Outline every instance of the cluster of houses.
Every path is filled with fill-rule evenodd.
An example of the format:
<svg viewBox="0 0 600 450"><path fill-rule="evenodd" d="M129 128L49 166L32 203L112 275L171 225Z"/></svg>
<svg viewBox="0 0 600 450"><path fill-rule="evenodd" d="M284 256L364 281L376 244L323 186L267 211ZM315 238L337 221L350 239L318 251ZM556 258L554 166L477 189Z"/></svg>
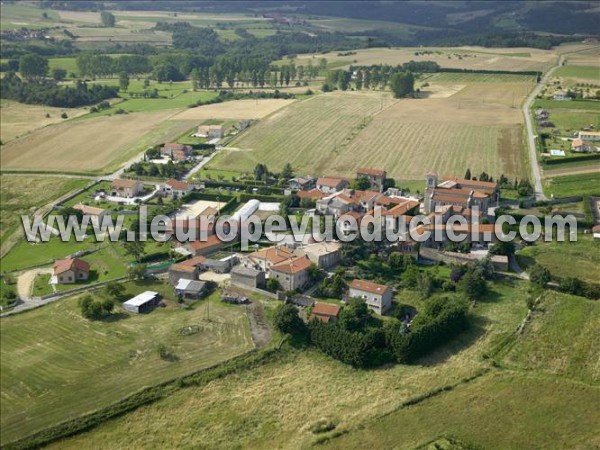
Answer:
<svg viewBox="0 0 600 450"><path fill-rule="evenodd" d="M356 177L368 180L368 189L353 189L349 180L341 177L297 177L289 181L289 186L301 197L315 200L314 214L335 217L345 233L353 232L366 219L380 212L380 226L399 230L402 221L407 224L416 214L425 213L432 224L419 226L415 232L435 231L428 240L417 242L407 234L404 239L389 244L394 250L418 258L420 249L440 250L449 242L446 227L451 216L459 215L467 219L478 218L478 233L474 233L470 219L466 224L454 223L451 228L455 235L465 234L467 244L474 245L486 242L495 235L495 225L483 219L498 205L500 193L497 183L449 177L439 177L434 173L427 174L425 180L425 193L422 204L419 199L402 196L400 190L386 187L386 171L378 169L360 168ZM339 242L307 240L259 248L250 253L226 253L221 250L230 243L222 241L214 232L215 218L218 212L215 208L208 207L194 217L175 217L173 227L181 226L185 229L194 226L204 238L196 241L178 241L174 236L171 241L174 251L189 258L168 267L168 280L178 298L191 300L201 298L207 292L207 283L200 280L201 272L230 273L230 284L252 290L265 289L268 280L276 280L280 290L304 292L312 286L315 267L330 273L342 260L342 247ZM391 287L359 279L353 279L343 299L360 298L377 314L384 314L391 308L393 293ZM74 283L89 279L90 265L77 257L55 262L54 275L57 283ZM145 292L125 303L123 308L135 312L143 312L160 302L160 296L153 292ZM142 182L135 180L113 180L110 193L128 197L139 195L143 190ZM184 181L166 180L160 189L162 195L181 197L192 191L194 187ZM325 303L317 303L311 312L314 317L327 322L337 320L339 307ZM76 206L82 213L100 218L107 212L101 209L81 204ZM239 220L244 221L248 211L254 210L258 201L253 200L236 213Z"/></svg>

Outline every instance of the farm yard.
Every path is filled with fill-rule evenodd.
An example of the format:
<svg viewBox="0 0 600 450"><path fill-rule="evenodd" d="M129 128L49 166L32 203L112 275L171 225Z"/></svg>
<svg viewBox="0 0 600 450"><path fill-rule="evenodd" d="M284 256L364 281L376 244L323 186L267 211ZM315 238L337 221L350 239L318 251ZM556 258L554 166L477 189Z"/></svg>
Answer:
<svg viewBox="0 0 600 450"><path fill-rule="evenodd" d="M530 78L517 77L517 82L471 82L473 75L469 73L466 78L452 77L452 83L430 81L430 87L424 89L424 97L430 89L432 94L429 98L394 100L389 93L375 92L339 92L322 95L293 104L264 119L231 143L232 150L226 149L210 162L210 167L241 172L249 170L258 163L265 163L275 170L280 170L286 162L290 162L297 173L351 175L358 166L385 167L390 175L400 180L420 180L430 169L461 175L467 167L477 173L485 171L493 175L522 176L522 117L519 107L532 85Z"/></svg>
<svg viewBox="0 0 600 450"><path fill-rule="evenodd" d="M20 139L10 142L2 148L3 159L2 164L3 169L101 173L113 170L151 145L173 139L195 126L197 122L182 120L172 120L173 111L160 111L121 115L97 117L92 120L84 119L72 120L41 129Z"/></svg>
<svg viewBox="0 0 600 450"><path fill-rule="evenodd" d="M138 315L117 311L112 320L90 321L83 318L77 305L78 297L73 297L25 314L3 319L1 331L3 352L1 381L3 397L1 404L2 444L43 428L108 405L143 387L159 383L214 364L246 352L254 347L249 331L248 321L244 309L222 304L215 293L210 299L210 322L206 321L206 299L188 311L169 300L166 308L158 308L150 313ZM146 290L158 290L166 299L173 299L173 293L167 285L150 281L141 283L125 283L127 298ZM159 344L163 344L176 359L170 361L161 359L156 348ZM190 325L199 325L199 332L188 336L179 335L180 329ZM93 296L104 295L102 291L97 291Z"/></svg>

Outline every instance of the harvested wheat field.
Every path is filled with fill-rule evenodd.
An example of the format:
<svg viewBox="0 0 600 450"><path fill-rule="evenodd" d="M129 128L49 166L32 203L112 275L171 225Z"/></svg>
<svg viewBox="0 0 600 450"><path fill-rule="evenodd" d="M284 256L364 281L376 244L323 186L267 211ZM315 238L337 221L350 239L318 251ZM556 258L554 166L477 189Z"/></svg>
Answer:
<svg viewBox="0 0 600 450"><path fill-rule="evenodd" d="M70 119L87 113L89 111L84 108L57 108L48 106L34 105L28 105L13 101L3 100L0 103L0 121L2 125L0 128L0 138L4 144L16 138L24 135L36 129L44 127L48 125L66 121L61 116L62 113L66 113Z"/></svg>
<svg viewBox="0 0 600 450"><path fill-rule="evenodd" d="M430 170L459 175L468 167L476 173L485 171L496 177L502 174L513 177L522 175L522 115L520 106L532 83L495 83L487 82L458 85L433 83L423 95L429 98L393 100L389 93L373 92L361 93L353 92L326 94L290 106L260 122L233 142L231 151L225 151L213 160L211 167L241 171L248 170L261 161L274 170L280 170L286 162L290 162L297 173L318 175L331 174L351 176L359 166L385 167L389 174L399 180L419 180Z"/></svg>
<svg viewBox="0 0 600 450"><path fill-rule="evenodd" d="M173 115L172 111L157 111L123 115L107 116L71 121L40 129L21 139L15 140L2 147L2 168L17 170L37 170L71 172L99 172L114 169L149 146L176 138L197 124L193 121L179 120L168 120Z"/></svg>
<svg viewBox="0 0 600 450"><path fill-rule="evenodd" d="M318 54L315 58L325 57L329 63L345 62L349 65L366 65L383 64L396 65L411 61L433 61L445 68L459 68L489 70L503 70L518 71L545 70L553 66L558 57L554 51L541 50L528 48L490 49L478 47L459 47L451 48L417 47L407 48L375 48L358 50L350 56L341 56L336 53ZM297 55L296 65L305 65L314 58L312 54Z"/></svg>
<svg viewBox="0 0 600 450"><path fill-rule="evenodd" d="M189 109L175 116L177 120L192 120L201 121L211 119L260 119L294 102L294 100L278 99L245 99L207 105L197 107Z"/></svg>

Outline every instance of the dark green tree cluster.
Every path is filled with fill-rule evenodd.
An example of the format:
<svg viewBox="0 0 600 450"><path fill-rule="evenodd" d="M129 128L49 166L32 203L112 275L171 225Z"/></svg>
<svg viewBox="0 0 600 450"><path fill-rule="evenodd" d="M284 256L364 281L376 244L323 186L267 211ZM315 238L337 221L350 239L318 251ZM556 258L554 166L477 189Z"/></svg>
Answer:
<svg viewBox="0 0 600 450"><path fill-rule="evenodd" d="M285 303L277 307L274 318L274 324L281 333L295 335L305 332L306 328L305 324L299 316L297 308L291 304Z"/></svg>
<svg viewBox="0 0 600 450"><path fill-rule="evenodd" d="M386 342L387 346L394 356L395 360L400 363L407 363L425 355L440 345L455 337L469 327L468 313L468 305L464 300L448 297L434 297L425 303L425 307L416 315L411 324L410 328L406 327L404 323L392 323L386 327Z"/></svg>
<svg viewBox="0 0 600 450"><path fill-rule="evenodd" d="M97 103L109 98L113 98L118 95L117 90L113 87L95 84L90 86L83 82L77 82L74 87L66 86L59 86L53 81L46 80L38 81L23 81L13 72L9 72L0 82L0 90L2 98L10 99L29 104L41 104L50 106L71 108L89 105Z"/></svg>
<svg viewBox="0 0 600 450"><path fill-rule="evenodd" d="M393 74L390 78L389 84L395 98L402 98L408 96L414 92L414 75L410 72L398 72Z"/></svg>
<svg viewBox="0 0 600 450"><path fill-rule="evenodd" d="M82 316L88 319L94 320L98 320L103 318L111 314L114 308L114 304L113 300L109 299L93 299L90 295L86 295L86 296L80 299L79 304L81 310Z"/></svg>

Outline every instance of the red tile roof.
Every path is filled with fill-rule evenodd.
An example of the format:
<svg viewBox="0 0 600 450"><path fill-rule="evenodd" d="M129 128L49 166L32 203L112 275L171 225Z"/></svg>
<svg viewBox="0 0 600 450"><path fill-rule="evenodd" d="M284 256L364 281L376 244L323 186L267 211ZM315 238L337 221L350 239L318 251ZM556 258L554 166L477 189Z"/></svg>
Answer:
<svg viewBox="0 0 600 450"><path fill-rule="evenodd" d="M304 271L308 269L312 263L308 258L304 257L298 257L281 263L277 265L271 266L271 271L294 274Z"/></svg>
<svg viewBox="0 0 600 450"><path fill-rule="evenodd" d="M55 261L53 269L56 276L69 270L78 270L86 272L89 272L90 268L89 263L83 260L76 258L70 259L64 259Z"/></svg>
<svg viewBox="0 0 600 450"><path fill-rule="evenodd" d="M265 259L274 265L282 263L282 262L294 257L294 253L285 247L271 246L273 247L264 248L256 251L248 255L249 257L261 260L265 260Z"/></svg>
<svg viewBox="0 0 600 450"><path fill-rule="evenodd" d="M305 198L307 198L317 200L322 198L326 196L327 195L317 189L311 189L313 190L305 191L300 191L296 194L300 199Z"/></svg>
<svg viewBox="0 0 600 450"><path fill-rule="evenodd" d="M379 295L383 295L390 287L386 285L383 285L359 279L355 279L350 283L350 288L367 292Z"/></svg>
<svg viewBox="0 0 600 450"><path fill-rule="evenodd" d="M165 182L165 184L176 190L187 191L189 187L188 183L187 183L183 181L179 181L174 179L170 179Z"/></svg>
<svg viewBox="0 0 600 450"><path fill-rule="evenodd" d="M326 323L330 321L333 317L337 318L341 310L340 306L334 304L322 303L316 303L313 307L311 313L311 318L316 318Z"/></svg>
<svg viewBox="0 0 600 450"><path fill-rule="evenodd" d="M383 212L382 215L396 217L404 215L409 211L419 205L419 201L410 200L405 201L405 202L398 205L394 207L389 210Z"/></svg>
<svg viewBox="0 0 600 450"><path fill-rule="evenodd" d="M114 188L131 188L135 187L138 182L139 184L139 180L127 179L115 179L114 181L113 179L111 186Z"/></svg>

